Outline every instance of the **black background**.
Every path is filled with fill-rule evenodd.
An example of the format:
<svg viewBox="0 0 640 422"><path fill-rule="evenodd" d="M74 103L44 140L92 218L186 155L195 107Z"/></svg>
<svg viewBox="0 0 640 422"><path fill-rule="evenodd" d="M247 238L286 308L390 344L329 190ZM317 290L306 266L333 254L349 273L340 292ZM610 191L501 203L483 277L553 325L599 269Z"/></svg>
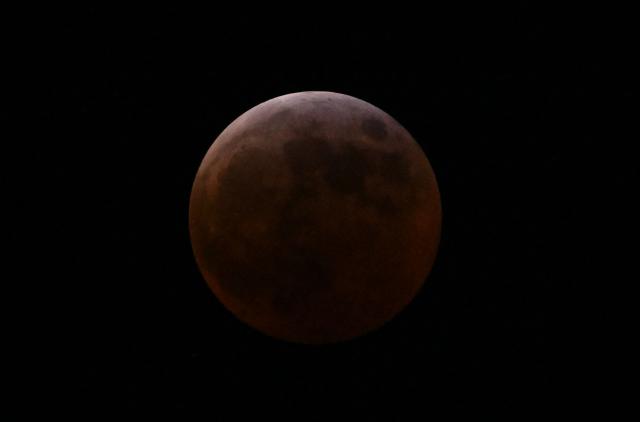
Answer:
<svg viewBox="0 0 640 422"><path fill-rule="evenodd" d="M255 12L204 11L196 15L173 9L146 11L60 10L28 34L35 48L25 52L33 61L26 75L39 94L32 116L46 135L25 147L33 164L47 173L34 181L40 206L47 208L46 269L43 322L47 365L56 370L39 393L61 392L56 405L100 414L110 410L201 412L212 417L230 412L238 416L296 415L301 420L332 420L348 409L368 420L414 413L422 418L438 410L507 410L517 416L567 400L567 391L576 391L584 378L574 340L584 331L582 307L576 297L589 286L588 280L562 272L563 264L580 261L572 242L583 230L574 221L586 205L600 207L608 194L590 159L596 152L601 164L609 160L599 135L605 125L594 110L611 92L629 99L629 89L600 82L613 53L595 25L553 18L553 14L516 1L510 7L416 11L370 19L330 19L311 15L274 20ZM217 135L236 117L255 105L276 96L303 90L331 90L362 98L391 114L411 132L431 161L441 188L444 232L434 270L414 302L394 320L372 334L341 344L311 347L285 343L264 336L242 324L223 308L206 286L193 259L187 227L189 190L201 159Z"/></svg>

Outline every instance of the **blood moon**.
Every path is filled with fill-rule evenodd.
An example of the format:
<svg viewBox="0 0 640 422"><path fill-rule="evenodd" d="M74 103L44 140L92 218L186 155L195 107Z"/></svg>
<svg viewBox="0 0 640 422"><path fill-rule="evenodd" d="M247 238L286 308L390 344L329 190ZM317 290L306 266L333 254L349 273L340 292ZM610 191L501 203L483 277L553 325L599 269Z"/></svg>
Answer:
<svg viewBox="0 0 640 422"><path fill-rule="evenodd" d="M190 200L189 220L191 240L197 264L211 289L223 304L241 320L267 335L294 342L317 344L347 340L378 328L405 307L416 294L430 271L436 255L440 236L441 208L438 186L428 159L409 133L389 115L372 105L354 97L330 92L300 92L274 98L256 106L237 118L220 134L206 154L195 177Z"/></svg>

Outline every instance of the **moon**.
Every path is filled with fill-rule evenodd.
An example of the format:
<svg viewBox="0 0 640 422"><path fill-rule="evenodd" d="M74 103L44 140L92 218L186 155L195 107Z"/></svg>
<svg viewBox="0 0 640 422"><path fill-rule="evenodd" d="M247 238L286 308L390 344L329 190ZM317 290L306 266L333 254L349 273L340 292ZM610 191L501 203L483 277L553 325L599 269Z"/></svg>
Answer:
<svg viewBox="0 0 640 422"><path fill-rule="evenodd" d="M384 111L360 99L338 93L314 91L289 94L261 103L238 117L216 139L206 154L196 174L189 203L189 229L196 262L205 280L222 304L243 322L269 336L296 343L323 344L349 340L379 328L401 311L415 297L431 270L437 253L441 227L441 201L436 178L426 155L406 129Z"/></svg>

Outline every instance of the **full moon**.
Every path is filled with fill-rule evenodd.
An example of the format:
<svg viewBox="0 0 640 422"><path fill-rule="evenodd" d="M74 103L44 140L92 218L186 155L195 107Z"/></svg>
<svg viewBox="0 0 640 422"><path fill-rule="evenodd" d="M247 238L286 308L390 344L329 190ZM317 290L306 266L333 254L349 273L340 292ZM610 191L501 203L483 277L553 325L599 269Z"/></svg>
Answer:
<svg viewBox="0 0 640 422"><path fill-rule="evenodd" d="M385 112L362 100L346 95L328 92L300 92L274 98L258 105L241 115L220 134L205 155L193 183L189 207L189 229L196 262L204 278L221 303L239 319L264 334L287 341L310 344L332 343L351 339L377 329L396 315L415 297L431 270L439 245L441 222L441 204L436 178L426 155L407 130Z"/></svg>

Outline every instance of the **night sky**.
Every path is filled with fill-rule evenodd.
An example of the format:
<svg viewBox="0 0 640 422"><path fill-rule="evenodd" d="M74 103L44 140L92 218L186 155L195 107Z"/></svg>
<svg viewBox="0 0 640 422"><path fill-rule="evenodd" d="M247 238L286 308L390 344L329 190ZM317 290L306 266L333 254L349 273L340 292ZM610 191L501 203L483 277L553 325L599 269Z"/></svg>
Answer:
<svg viewBox="0 0 640 422"><path fill-rule="evenodd" d="M572 361L570 344L584 326L557 334L559 321L574 321L582 308L564 298L572 296L578 282L559 269L564 263L580 261L570 246L579 230L572 222L593 188L602 191L598 177L584 178L581 172L594 170L584 157L596 150L598 129L592 110L609 88L591 83L604 71L601 62L593 60L594 49L606 50L587 26L559 32L555 22L526 3L515 3L508 8L473 10L433 10L371 20L271 19L213 12L191 15L179 10L109 12L98 9L58 13L45 29L34 32L29 77L44 95L37 105L36 119L50 135L30 150L34 161L51 165L46 178L40 180L39 200L49 208L48 267L56 275L43 291L58 298L43 326L51 356L63 356L48 363L57 374L46 381L54 390L65 391L57 402L68 409L100 414L107 411L200 412L210 417L227 412L257 417L298 415L299 420L333 420L345 410L368 420L414 413L426 419L438 409L452 412L483 409L525 414L556 402L558 390L571 389L580 383L576 364L558 373L555 363ZM395 319L376 332L345 343L314 347L287 343L266 337L241 323L218 302L201 277L193 257L188 231L188 199L197 168L214 139L233 119L259 103L279 95L306 90L335 91L358 97L383 109L409 130L428 156L440 185L443 211L442 241L433 271L415 300Z"/></svg>

